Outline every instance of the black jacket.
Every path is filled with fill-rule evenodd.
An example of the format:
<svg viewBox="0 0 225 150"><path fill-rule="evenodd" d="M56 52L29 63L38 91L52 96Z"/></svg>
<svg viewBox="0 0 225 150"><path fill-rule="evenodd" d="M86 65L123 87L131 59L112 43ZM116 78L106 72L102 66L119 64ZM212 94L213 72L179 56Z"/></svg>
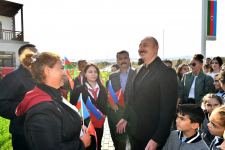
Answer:
<svg viewBox="0 0 225 150"><path fill-rule="evenodd" d="M46 100L48 99L48 101L40 102L37 104L32 105L29 109L24 108L19 105L16 112L20 112L20 115L25 115L24 131L27 142L29 145L30 149L35 150L81 150L85 149L80 137L81 123L81 119L77 112L76 112L68 106L62 102L62 97L60 91L46 85L41 84L36 88L32 91L26 94L24 101L31 103L40 99L44 99L45 93L50 96ZM39 93L37 89L41 89L41 92L44 91L44 94L37 94ZM27 106L28 105L22 105Z"/></svg>
<svg viewBox="0 0 225 150"><path fill-rule="evenodd" d="M23 126L24 118L22 117L16 117L15 112L15 110L17 106L22 100L23 99L26 92L29 91L34 88L35 84L29 71L25 69L21 64L18 69L7 75L0 81L0 116L11 120L10 125L9 131L13 134L23 134Z"/></svg>
<svg viewBox="0 0 225 150"><path fill-rule="evenodd" d="M131 91L132 81L135 74L135 71L131 68L130 67L129 73L128 75L126 84L125 89L123 94L125 103L125 108L124 108L119 105L118 106L119 109L116 111L112 110L110 106L108 112L108 117L114 124L115 126L120 120L121 119L122 119L123 114L126 107L129 107L128 104L130 92ZM121 89L120 78L120 72L119 70L113 73L109 76L109 80L111 80L112 86L114 91L116 92L120 90ZM107 86L108 88L108 84L107 82Z"/></svg>
<svg viewBox="0 0 225 150"><path fill-rule="evenodd" d="M128 134L143 142L146 142L146 146L149 140L152 139L158 143L159 145L165 142L170 132L171 123L175 115L177 98L177 79L176 74L174 70L164 65L158 56L152 63L147 66L147 67L143 65L137 73L136 78L135 76L133 82L131 96L128 104L129 106L124 116L127 121L128 119Z"/></svg>
<svg viewBox="0 0 225 150"><path fill-rule="evenodd" d="M105 115L107 114L107 95L106 91L104 87L100 87L99 95L98 96L96 102L93 98L89 93L87 88L85 84L82 85L73 89L72 93L71 91L71 96L70 103L74 105L76 105L79 97L80 95L80 93L82 93L82 97L85 104L86 104L86 102L89 95L90 98L92 103Z"/></svg>

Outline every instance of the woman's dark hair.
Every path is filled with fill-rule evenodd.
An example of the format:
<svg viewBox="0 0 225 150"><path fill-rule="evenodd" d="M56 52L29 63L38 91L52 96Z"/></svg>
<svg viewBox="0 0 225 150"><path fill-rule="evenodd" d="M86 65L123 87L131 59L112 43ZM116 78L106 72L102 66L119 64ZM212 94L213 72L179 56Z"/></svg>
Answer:
<svg viewBox="0 0 225 150"><path fill-rule="evenodd" d="M223 64L223 61L221 57L217 56L218 57L214 57L211 61L211 64L213 60L216 60L219 64L220 68Z"/></svg>
<svg viewBox="0 0 225 150"><path fill-rule="evenodd" d="M87 71L92 65L96 70L98 75L97 80L96 80L98 84L100 87L101 88L103 88L104 87L100 79L100 71L98 67L96 65L91 63L92 64L87 64L85 68L84 69L84 73L85 75ZM85 76L84 74L84 79L83 79L85 84L85 82L88 82L86 77Z"/></svg>
<svg viewBox="0 0 225 150"><path fill-rule="evenodd" d="M181 75L181 72L183 68L183 67L187 66L188 68L188 64L180 64L177 68L177 75L180 80L182 79L183 75L182 73Z"/></svg>
<svg viewBox="0 0 225 150"><path fill-rule="evenodd" d="M209 72L213 72L213 70L210 64L206 64L202 67L205 69L209 69Z"/></svg>
<svg viewBox="0 0 225 150"><path fill-rule="evenodd" d="M33 58L34 60L32 64L31 65L31 72L34 79L39 83L43 83L46 77L45 78L44 72L44 68L47 66L51 68L53 68L55 64L59 61L61 61L60 58L60 56L50 52L43 52L37 56L35 57L37 58Z"/></svg>
<svg viewBox="0 0 225 150"><path fill-rule="evenodd" d="M201 63L203 63L204 56L201 54L195 54L193 58L195 60Z"/></svg>

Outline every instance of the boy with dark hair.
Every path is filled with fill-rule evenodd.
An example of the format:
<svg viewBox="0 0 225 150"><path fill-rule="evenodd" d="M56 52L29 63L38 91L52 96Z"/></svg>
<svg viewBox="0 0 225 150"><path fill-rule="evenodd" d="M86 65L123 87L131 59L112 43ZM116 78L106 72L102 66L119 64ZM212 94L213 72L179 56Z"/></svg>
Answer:
<svg viewBox="0 0 225 150"><path fill-rule="evenodd" d="M198 105L194 104L182 104L184 105L179 105L178 110L176 121L177 130L171 132L171 133L164 147L163 146L163 150L206 150L210 149L208 147L201 137L201 136L198 130L204 119L204 113L203 111Z"/></svg>

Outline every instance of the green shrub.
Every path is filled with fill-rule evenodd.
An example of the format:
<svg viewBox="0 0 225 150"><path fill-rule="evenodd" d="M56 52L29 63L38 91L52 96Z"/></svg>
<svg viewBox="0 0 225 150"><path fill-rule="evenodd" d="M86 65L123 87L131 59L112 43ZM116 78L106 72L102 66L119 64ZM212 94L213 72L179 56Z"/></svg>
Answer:
<svg viewBox="0 0 225 150"><path fill-rule="evenodd" d="M9 132L9 120L5 119L0 117L0 150L12 150L11 141L11 134Z"/></svg>

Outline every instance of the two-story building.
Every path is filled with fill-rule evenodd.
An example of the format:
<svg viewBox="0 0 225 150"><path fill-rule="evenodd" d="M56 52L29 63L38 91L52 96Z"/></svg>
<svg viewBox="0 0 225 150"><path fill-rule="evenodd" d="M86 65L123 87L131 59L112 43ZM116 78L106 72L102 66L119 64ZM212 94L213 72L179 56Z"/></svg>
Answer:
<svg viewBox="0 0 225 150"><path fill-rule="evenodd" d="M19 66L18 51L19 47L23 45L29 43L24 41L24 37L23 10L23 5L21 4L16 3L2 0L0 0L0 68L5 67L15 67L15 68Z"/></svg>

